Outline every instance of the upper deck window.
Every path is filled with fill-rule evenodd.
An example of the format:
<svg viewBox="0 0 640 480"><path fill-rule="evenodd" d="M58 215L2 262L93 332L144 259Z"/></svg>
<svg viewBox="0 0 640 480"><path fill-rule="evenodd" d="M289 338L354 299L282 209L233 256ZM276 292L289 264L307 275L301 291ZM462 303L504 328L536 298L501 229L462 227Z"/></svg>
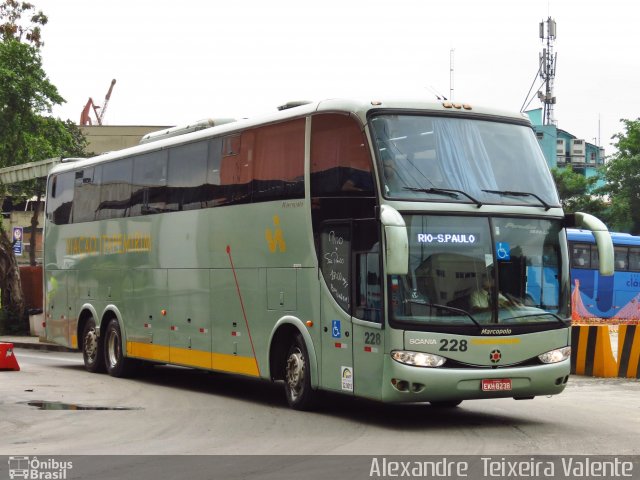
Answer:
<svg viewBox="0 0 640 480"><path fill-rule="evenodd" d="M100 193L100 202L97 213L96 218L101 219L120 218L128 216L131 203L132 169L132 158L124 158L112 162L106 163L102 166L102 177Z"/></svg>
<svg viewBox="0 0 640 480"><path fill-rule="evenodd" d="M311 160L311 197L340 196L373 196L373 187L372 164L367 141L358 123L352 118L344 114L320 114L312 117Z"/></svg>

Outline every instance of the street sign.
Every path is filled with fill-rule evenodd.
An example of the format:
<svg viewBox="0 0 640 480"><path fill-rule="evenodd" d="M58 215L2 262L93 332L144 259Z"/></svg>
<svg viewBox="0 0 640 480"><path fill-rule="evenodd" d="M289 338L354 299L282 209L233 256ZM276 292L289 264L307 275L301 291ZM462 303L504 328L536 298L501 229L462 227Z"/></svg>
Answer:
<svg viewBox="0 0 640 480"><path fill-rule="evenodd" d="M16 256L21 256L23 253L23 227L13 227L12 231L13 243L13 251Z"/></svg>

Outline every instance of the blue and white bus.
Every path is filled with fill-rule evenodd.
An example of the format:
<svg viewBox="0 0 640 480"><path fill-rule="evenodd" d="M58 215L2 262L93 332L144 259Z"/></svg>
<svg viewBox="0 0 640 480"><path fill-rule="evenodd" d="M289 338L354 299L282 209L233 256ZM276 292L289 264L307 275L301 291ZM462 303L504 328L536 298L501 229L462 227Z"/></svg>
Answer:
<svg viewBox="0 0 640 480"><path fill-rule="evenodd" d="M640 319L640 237L624 233L610 232L614 247L614 256L615 272L613 276L603 276L598 273L599 263L598 251L592 233L585 230L567 229L571 266L572 305L574 313L581 318L617 319L624 321Z"/></svg>

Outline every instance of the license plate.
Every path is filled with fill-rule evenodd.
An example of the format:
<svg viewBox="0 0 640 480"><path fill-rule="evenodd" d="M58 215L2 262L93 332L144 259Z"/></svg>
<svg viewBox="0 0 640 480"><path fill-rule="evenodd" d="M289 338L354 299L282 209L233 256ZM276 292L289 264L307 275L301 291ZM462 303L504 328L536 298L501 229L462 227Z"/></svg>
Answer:
<svg viewBox="0 0 640 480"><path fill-rule="evenodd" d="M511 379L483 379L481 382L482 391L508 391L512 390L512 383Z"/></svg>

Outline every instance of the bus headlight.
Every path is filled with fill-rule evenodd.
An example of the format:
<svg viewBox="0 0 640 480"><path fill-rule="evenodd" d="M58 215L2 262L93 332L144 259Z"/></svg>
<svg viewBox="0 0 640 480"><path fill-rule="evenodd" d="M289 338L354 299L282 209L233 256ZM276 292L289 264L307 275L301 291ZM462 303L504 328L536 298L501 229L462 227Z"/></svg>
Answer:
<svg viewBox="0 0 640 480"><path fill-rule="evenodd" d="M391 351L391 357L396 361L403 364L422 367L440 367L446 362L445 358L438 355L419 352L405 351Z"/></svg>
<svg viewBox="0 0 640 480"><path fill-rule="evenodd" d="M540 361L546 364L558 363L567 359L571 356L571 349L570 345L565 347L561 348L550 351L540 355L538 357Z"/></svg>

